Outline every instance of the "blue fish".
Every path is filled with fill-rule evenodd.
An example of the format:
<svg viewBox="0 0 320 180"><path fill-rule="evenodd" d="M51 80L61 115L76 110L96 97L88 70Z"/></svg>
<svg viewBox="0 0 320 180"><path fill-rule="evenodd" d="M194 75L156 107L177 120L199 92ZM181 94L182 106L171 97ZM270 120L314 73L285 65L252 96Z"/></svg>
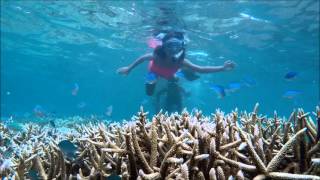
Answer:
<svg viewBox="0 0 320 180"><path fill-rule="evenodd" d="M77 148L73 143L68 140L62 140L64 141L60 141L58 145L58 146L63 153L67 158L73 159L75 156L75 155Z"/></svg>
<svg viewBox="0 0 320 180"><path fill-rule="evenodd" d="M243 79L244 84L248 86L249 87L251 87L257 85L257 83L255 79L254 79L250 76L245 76Z"/></svg>
<svg viewBox="0 0 320 180"><path fill-rule="evenodd" d="M155 80L156 82L157 76L155 73L151 72L150 72L148 73L147 73L146 77L146 81L149 83L153 83Z"/></svg>
<svg viewBox="0 0 320 180"><path fill-rule="evenodd" d="M119 175L113 174L109 176L105 179L110 180L121 180L121 177Z"/></svg>
<svg viewBox="0 0 320 180"><path fill-rule="evenodd" d="M46 113L44 109L41 105L36 105L33 109L34 115L37 117L42 118L46 116Z"/></svg>
<svg viewBox="0 0 320 180"><path fill-rule="evenodd" d="M180 70L176 72L175 75L176 77L181 78L185 78L185 76L183 72L181 71L183 70Z"/></svg>
<svg viewBox="0 0 320 180"><path fill-rule="evenodd" d="M301 91L293 90L289 90L285 92L282 97L285 98L292 99L296 97L298 95L302 94L302 92Z"/></svg>
<svg viewBox="0 0 320 180"><path fill-rule="evenodd" d="M34 109L32 110L37 111L43 111L43 107L40 105L35 105Z"/></svg>
<svg viewBox="0 0 320 180"><path fill-rule="evenodd" d="M28 172L28 176L29 176L31 180L40 180L39 174L36 170L30 169Z"/></svg>
<svg viewBox="0 0 320 180"><path fill-rule="evenodd" d="M229 83L227 89L228 90L232 92L233 92L240 89L241 88L241 84L237 82L232 82L234 83Z"/></svg>
<svg viewBox="0 0 320 180"><path fill-rule="evenodd" d="M72 90L71 94L74 96L76 96L78 93L79 89L79 85L76 83L75 82L74 87Z"/></svg>
<svg viewBox="0 0 320 180"><path fill-rule="evenodd" d="M81 101L78 105L77 103L77 108L81 109L86 107L87 104L86 103L82 101L82 103Z"/></svg>
<svg viewBox="0 0 320 180"><path fill-rule="evenodd" d="M218 95L221 99L222 98L226 96L225 89L223 86L219 85L213 85L209 88L215 91Z"/></svg>
<svg viewBox="0 0 320 180"><path fill-rule="evenodd" d="M298 74L297 72L289 72L283 77L286 79L291 79L295 78Z"/></svg>

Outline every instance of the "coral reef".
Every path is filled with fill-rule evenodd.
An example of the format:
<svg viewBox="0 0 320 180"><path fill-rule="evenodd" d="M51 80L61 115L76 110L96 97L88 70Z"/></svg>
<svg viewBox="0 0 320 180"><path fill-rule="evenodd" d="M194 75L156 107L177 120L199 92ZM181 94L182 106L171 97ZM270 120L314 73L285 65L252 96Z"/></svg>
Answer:
<svg viewBox="0 0 320 180"><path fill-rule="evenodd" d="M47 179L103 179L117 177L126 180L141 179L145 180L158 179L162 180L177 179L193 180L198 179L222 180L227 179L253 179L257 180L264 179L320 179L320 110L318 106L315 113L316 121L312 120L313 114L305 113L302 109L294 110L289 119L278 117L276 111L271 119L258 114L258 103L252 113L234 111L228 114L218 110L210 116L204 116L200 110L191 114L185 110L181 114L175 113L170 115L161 112L155 115L149 120L143 108L129 122L107 124L103 123L88 123L84 125L70 125L73 131L62 133L50 128L44 128L36 124L28 124L25 131L15 132L7 128L4 124L0 124L0 175L3 179ZM75 157L70 157L61 147L59 143L65 140L72 142L78 148Z"/></svg>

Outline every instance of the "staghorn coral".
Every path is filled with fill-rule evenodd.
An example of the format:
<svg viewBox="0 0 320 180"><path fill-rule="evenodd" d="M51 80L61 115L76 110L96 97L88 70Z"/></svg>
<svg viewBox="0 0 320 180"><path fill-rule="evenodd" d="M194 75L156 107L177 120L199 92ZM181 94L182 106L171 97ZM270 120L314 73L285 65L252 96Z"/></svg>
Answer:
<svg viewBox="0 0 320 180"><path fill-rule="evenodd" d="M170 115L160 112L149 120L145 111L141 108L137 115L133 117L131 122L115 123L102 123L95 119L95 123L90 123L90 120L81 118L81 122L87 122L76 126L66 120L58 123L62 126L65 122L69 127L68 131L64 132L34 124L27 124L24 132L15 132L8 128L4 124L0 124L0 175L2 179L30 179L31 172L35 172L39 179L104 179L117 174L124 180L147 179L184 179L188 180L201 179L219 180L224 179L320 179L320 149L319 136L320 111L318 106L315 113L317 120L315 124L310 113L304 113L302 109L294 110L289 119L280 118L275 111L273 118L268 118L258 114L259 105L257 102L252 113L234 111L227 115L218 109L212 116L204 116L200 110L190 113L185 110L180 114L176 113ZM58 146L59 142L67 139L77 146L76 158L67 157Z"/></svg>

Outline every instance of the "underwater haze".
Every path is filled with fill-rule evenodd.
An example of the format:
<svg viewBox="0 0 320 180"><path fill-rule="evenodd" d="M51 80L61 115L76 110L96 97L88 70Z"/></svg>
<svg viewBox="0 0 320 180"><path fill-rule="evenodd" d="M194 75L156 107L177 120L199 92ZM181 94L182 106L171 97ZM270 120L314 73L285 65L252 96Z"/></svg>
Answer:
<svg viewBox="0 0 320 180"><path fill-rule="evenodd" d="M142 54L153 51L147 43L156 30L172 30L183 31L187 40L186 49L186 57L193 63L206 66L213 65L222 65L227 60L233 60L236 64L235 70L210 74L197 74L201 77L194 81L180 80L179 84L187 93L183 98L183 106L190 110L197 108L207 113L212 113L217 107L227 112L235 108L251 111L257 101L261 104L259 112L270 115L276 110L278 114L288 116L293 109L301 107L307 111L314 111L319 102L319 0L309 0L249 1L245 0L221 1L203 1L195 2L179 0L175 1L106 1L92 0L80 1L15 0L11 1L1 1L1 117L26 118L34 118L53 115L58 117L95 115L116 120L129 119L142 105L146 111L155 112L155 97L146 95L144 86L147 70L147 63L140 65L127 76L116 74L118 68L128 65Z"/></svg>

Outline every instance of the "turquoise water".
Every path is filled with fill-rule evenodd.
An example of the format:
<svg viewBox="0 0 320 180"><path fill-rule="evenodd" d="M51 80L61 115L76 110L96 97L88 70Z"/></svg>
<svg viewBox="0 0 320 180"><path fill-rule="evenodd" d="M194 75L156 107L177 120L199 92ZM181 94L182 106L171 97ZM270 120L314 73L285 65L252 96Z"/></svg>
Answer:
<svg viewBox="0 0 320 180"><path fill-rule="evenodd" d="M153 51L146 43L154 30L169 29L183 30L187 39L187 58L195 64L204 65L221 65L228 59L234 60L238 66L232 71L209 74L201 74L201 78L191 82L183 79L178 83L189 95L183 97L183 105L189 109L200 108L207 114L218 108L228 112L236 107L241 110L251 111L256 102L260 102L260 112L271 115L275 109L278 114L288 116L293 108L300 107L312 112L319 103L319 0L262 1L254 2L242 0L228 1L204 1L198 2L182 1L93 1L2 1L1 3L1 117L35 117L35 111L39 110L47 115L53 115L61 117L78 115L83 116L95 115L116 120L129 119L142 105L150 112L155 112L155 98L145 95L144 83L148 64L142 64L127 76L123 76L116 73L117 68L127 65L144 53ZM242 86L220 99L210 87L214 84L226 87L232 82ZM297 76L289 81L284 78L288 72L297 72ZM287 91L298 92L293 98L283 97ZM244 79L252 79L252 84L246 84Z"/></svg>

